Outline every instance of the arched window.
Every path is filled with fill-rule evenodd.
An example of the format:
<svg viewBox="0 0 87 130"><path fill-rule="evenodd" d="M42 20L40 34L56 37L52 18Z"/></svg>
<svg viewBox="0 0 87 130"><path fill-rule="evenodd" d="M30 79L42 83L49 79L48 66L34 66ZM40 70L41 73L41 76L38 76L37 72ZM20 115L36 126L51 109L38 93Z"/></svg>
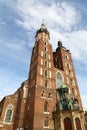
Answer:
<svg viewBox="0 0 87 130"><path fill-rule="evenodd" d="M47 53L45 53L44 56L45 59L47 59Z"/></svg>
<svg viewBox="0 0 87 130"><path fill-rule="evenodd" d="M83 130L81 128L81 124L79 118L76 118L75 120L76 126L76 130Z"/></svg>
<svg viewBox="0 0 87 130"><path fill-rule="evenodd" d="M8 109L6 113L5 120L5 122L10 122L11 120L12 114L12 110L10 109Z"/></svg>
<svg viewBox="0 0 87 130"><path fill-rule="evenodd" d="M74 96L74 88L72 88L72 93Z"/></svg>
<svg viewBox="0 0 87 130"><path fill-rule="evenodd" d="M48 112L48 103L47 100L44 104L44 112Z"/></svg>
<svg viewBox="0 0 87 130"><path fill-rule="evenodd" d="M71 119L67 117L64 119L64 127L65 129L63 130L72 130L72 126Z"/></svg>
<svg viewBox="0 0 87 130"><path fill-rule="evenodd" d="M49 126L48 117L45 117L44 120L44 127L48 127Z"/></svg>
<svg viewBox="0 0 87 130"><path fill-rule="evenodd" d="M45 85L46 89L48 86L48 82L49 81L45 80Z"/></svg>
<svg viewBox="0 0 87 130"><path fill-rule="evenodd" d="M56 87L59 88L60 88L63 83L63 81L62 74L59 72L57 72L56 77Z"/></svg>
<svg viewBox="0 0 87 130"><path fill-rule="evenodd" d="M48 66L48 62L46 61L45 60L44 64L47 69Z"/></svg>
<svg viewBox="0 0 87 130"><path fill-rule="evenodd" d="M45 72L45 77L49 76L48 75L48 73L46 69L45 71L44 74Z"/></svg>

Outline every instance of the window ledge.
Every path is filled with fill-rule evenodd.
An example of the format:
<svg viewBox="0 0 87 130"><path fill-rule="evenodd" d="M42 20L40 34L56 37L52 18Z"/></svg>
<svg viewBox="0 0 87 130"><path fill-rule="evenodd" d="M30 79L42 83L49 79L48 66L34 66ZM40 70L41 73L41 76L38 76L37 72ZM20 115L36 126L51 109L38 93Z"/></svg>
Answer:
<svg viewBox="0 0 87 130"><path fill-rule="evenodd" d="M48 98L48 100L52 100L52 98Z"/></svg>
<svg viewBox="0 0 87 130"><path fill-rule="evenodd" d="M8 122L4 121L3 123L7 125L12 125L14 123L12 122Z"/></svg>
<svg viewBox="0 0 87 130"><path fill-rule="evenodd" d="M43 97L41 96L42 99L46 99L46 97Z"/></svg>
<svg viewBox="0 0 87 130"><path fill-rule="evenodd" d="M44 112L44 114L49 114L49 112Z"/></svg>
<svg viewBox="0 0 87 130"><path fill-rule="evenodd" d="M48 128L49 130L49 126L44 126L44 128Z"/></svg>

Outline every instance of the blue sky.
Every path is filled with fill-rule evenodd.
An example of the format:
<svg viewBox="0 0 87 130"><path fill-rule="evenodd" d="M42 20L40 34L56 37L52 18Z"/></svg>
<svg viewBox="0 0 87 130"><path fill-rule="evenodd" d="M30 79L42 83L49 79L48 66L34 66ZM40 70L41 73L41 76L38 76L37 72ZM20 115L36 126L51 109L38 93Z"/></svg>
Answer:
<svg viewBox="0 0 87 130"><path fill-rule="evenodd" d="M14 93L20 86L23 81L27 79L29 71L29 67L32 48L34 44L36 30L39 28L42 22L43 18L45 22L47 27L50 32L50 38L51 36L50 42L53 46L53 50L55 50L57 46L57 41L60 40L62 41L64 46L71 50L77 78L80 91L84 109L87 109L87 56L87 5L87 0L48 0L36 0L0 0L0 89L1 87L0 95L0 99L1 99L6 95L8 95Z"/></svg>

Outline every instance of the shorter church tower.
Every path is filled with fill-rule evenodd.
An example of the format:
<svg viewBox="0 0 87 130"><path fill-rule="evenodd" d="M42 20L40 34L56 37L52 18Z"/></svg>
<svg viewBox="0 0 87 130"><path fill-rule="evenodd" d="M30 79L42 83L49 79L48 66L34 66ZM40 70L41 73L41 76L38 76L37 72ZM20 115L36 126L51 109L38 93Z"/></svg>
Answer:
<svg viewBox="0 0 87 130"><path fill-rule="evenodd" d="M74 68L70 51L68 50L63 46L61 41L59 41L58 44L58 49L57 47L56 52L52 53L54 54L54 65L58 70L56 77L56 88L57 98L56 109L53 113L53 115L55 126L55 130L85 130L84 123L84 115L81 100L78 86L75 74ZM63 71L60 71L61 70Z"/></svg>

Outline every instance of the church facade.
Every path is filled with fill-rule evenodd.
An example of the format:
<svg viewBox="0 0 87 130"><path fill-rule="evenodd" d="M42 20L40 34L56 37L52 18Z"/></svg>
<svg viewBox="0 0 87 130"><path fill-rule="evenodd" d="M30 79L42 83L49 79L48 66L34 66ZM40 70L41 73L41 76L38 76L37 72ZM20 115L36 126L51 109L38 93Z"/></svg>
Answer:
<svg viewBox="0 0 87 130"><path fill-rule="evenodd" d="M55 52L52 51L52 46L49 41L50 39L50 35L48 30L44 24L43 22L39 30L37 30L35 38L35 42L34 46L32 50L32 54L30 64L30 70L29 75L27 80L22 83L20 88L13 94L5 97L1 100L0 105L0 130L85 130L85 121L80 94L77 82L75 73L71 54L69 50L68 50L63 46L61 41L58 41L58 47L57 47Z"/></svg>

